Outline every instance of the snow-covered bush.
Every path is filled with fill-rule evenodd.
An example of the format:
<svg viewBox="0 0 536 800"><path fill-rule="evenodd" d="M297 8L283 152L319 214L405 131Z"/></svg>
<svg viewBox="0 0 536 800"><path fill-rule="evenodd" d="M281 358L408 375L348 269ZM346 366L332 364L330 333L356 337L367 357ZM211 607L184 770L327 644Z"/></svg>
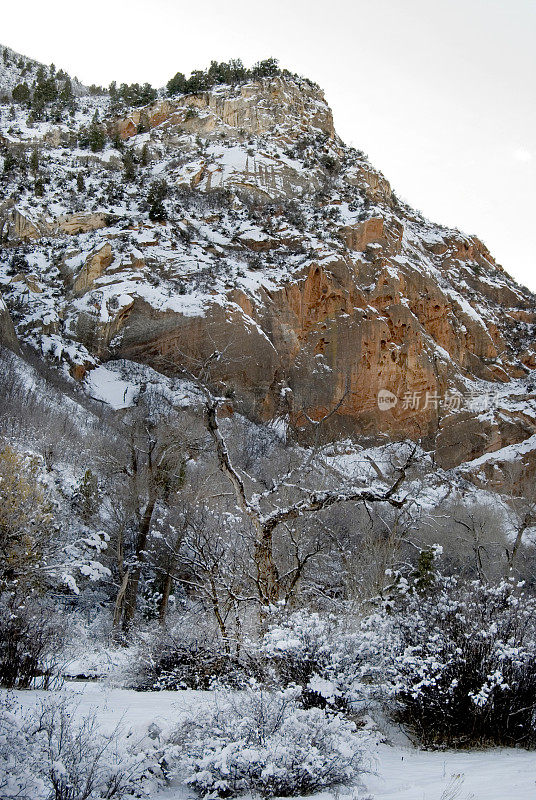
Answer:
<svg viewBox="0 0 536 800"><path fill-rule="evenodd" d="M296 687L277 692L267 692L251 689L219 701L212 707L200 711L196 718L185 720L170 738L174 755L173 771L177 774L202 797L233 797L245 792L254 792L266 797L304 794L354 779L360 768L364 746L364 736L357 732L355 724L336 714L329 714L320 708L304 709L299 702L300 689Z"/></svg>
<svg viewBox="0 0 536 800"><path fill-rule="evenodd" d="M108 608L99 608L96 602L96 607L89 609L94 616L93 620L88 622L88 608L73 611L63 617L64 629L64 638L63 661L61 671L63 676L80 679L95 679L104 678L124 684L126 675L138 653L136 645L120 646L110 640L110 621ZM82 599L85 603L92 599L90 594Z"/></svg>
<svg viewBox="0 0 536 800"><path fill-rule="evenodd" d="M263 655L268 658L275 668L280 679L285 685L296 683L305 687L312 676L322 670L329 661L334 630L336 623L334 619L311 612L298 611L271 625L264 637L260 648Z"/></svg>
<svg viewBox="0 0 536 800"><path fill-rule="evenodd" d="M32 745L29 731L24 719L16 713L15 703L9 698L4 699L0 708L0 798L21 798L21 800L38 799L45 796L45 784L38 772L33 770L33 762Z"/></svg>
<svg viewBox="0 0 536 800"><path fill-rule="evenodd" d="M362 640L354 619L349 620L345 615L324 615L303 611L297 611L270 625L259 647L260 653L275 671L278 680L284 686L296 684L302 687L301 703L306 707L314 706L356 710L356 702L362 701L359 660L355 658Z"/></svg>
<svg viewBox="0 0 536 800"><path fill-rule="evenodd" d="M413 576L393 582L393 596L377 611L360 621L346 614L325 616L299 611L271 624L259 648L285 687L295 680L303 689L301 700L305 707L316 706L356 711L380 701L394 718L409 727L425 746L520 743L536 747L536 601L512 580L491 586L477 581L466 583L454 577L443 577L436 572L434 551L425 551Z"/></svg>
<svg viewBox="0 0 536 800"><path fill-rule="evenodd" d="M162 648L155 647L142 653L138 661L139 672L131 682L132 687L142 691L178 690L187 688L207 690L216 682L229 685L244 685L245 677L241 664L217 647L212 649L199 642L179 642L172 644L166 642Z"/></svg>
<svg viewBox="0 0 536 800"><path fill-rule="evenodd" d="M243 662L226 651L221 641L208 625L202 623L197 616L185 614L185 618L172 627L160 630L139 641L137 657L125 677L126 683L136 689L146 691L177 690L188 688L205 690L211 688L215 683L235 687L244 686L247 682L249 671Z"/></svg>
<svg viewBox="0 0 536 800"><path fill-rule="evenodd" d="M424 591L409 590L402 595L391 610L371 616L363 623L360 646L355 656L361 664L361 680L375 686L375 691L388 699L389 708L396 718L414 731L424 745L521 744L536 746L536 599L523 593L521 586L509 580L493 586L476 581L465 584L456 578L436 576Z"/></svg>
<svg viewBox="0 0 536 800"><path fill-rule="evenodd" d="M31 595L18 605L12 603L12 597L5 593L0 599L0 687L25 689L31 687L38 677L42 688L47 688L50 681L57 673L57 655L60 649L60 627L57 614L45 604Z"/></svg>
<svg viewBox="0 0 536 800"><path fill-rule="evenodd" d="M158 769L156 756L152 761L145 752L135 753L122 744L117 732L106 735L99 731L93 715L76 720L76 709L61 701L47 700L36 711L23 713L9 697L0 709L0 797L5 800L100 800L104 798L117 800L129 796L140 796L140 790L149 779L154 787L158 784Z"/></svg>

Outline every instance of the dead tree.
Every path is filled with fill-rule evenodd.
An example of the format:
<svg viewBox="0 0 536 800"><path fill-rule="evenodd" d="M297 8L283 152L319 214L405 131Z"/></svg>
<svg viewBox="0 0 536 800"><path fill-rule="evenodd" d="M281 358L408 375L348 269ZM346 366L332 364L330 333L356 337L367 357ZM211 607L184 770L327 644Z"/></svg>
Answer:
<svg viewBox="0 0 536 800"><path fill-rule="evenodd" d="M282 599L284 586L274 557L274 533L279 526L307 515L321 511L337 504L350 502L373 503L387 503L396 508L401 508L407 499L398 495L406 476L406 472L414 453L400 469L397 479L386 490L352 486L345 489L314 491L299 488L304 497L294 502L267 511L263 510L268 500L274 502L279 487L284 486L284 481L262 493L249 496L243 478L232 462L225 439L218 422L218 407L222 401L206 391L205 407L207 428L214 442L219 468L231 483L237 505L250 521L254 532L254 562L256 574L254 578L259 600L262 606L274 604ZM299 573L303 570L304 563L300 568Z"/></svg>
<svg viewBox="0 0 536 800"><path fill-rule="evenodd" d="M256 588L257 600L262 607L274 604L283 599L287 599L296 588L306 565L318 552L305 553L292 570L280 575L274 551L274 532L282 525L322 511L338 504L351 502L368 503L386 503L395 508L402 508L407 498L398 496L416 449L414 448L406 463L400 468L396 480L385 489L352 486L337 490L309 490L289 481L300 471L304 472L310 468L319 442L320 427L324 420L313 420L304 411L304 417L313 425L315 432L315 446L299 469L293 469L271 487L260 493L249 493L244 479L251 481L249 476L235 468L218 420L218 409L223 400L214 391L213 368L224 359L229 360L230 343L222 350L215 349L205 360L195 360L181 352L182 360L191 362L191 370L184 366L182 371L198 386L205 396L205 417L207 429L214 443L219 468L231 484L236 504L251 524L253 531L253 565L254 573L251 578ZM284 501L283 496L287 490L300 492L301 499L289 503ZM327 412L325 419L331 417L341 406L348 391L347 386L343 395L333 410ZM271 510L265 510L271 505Z"/></svg>

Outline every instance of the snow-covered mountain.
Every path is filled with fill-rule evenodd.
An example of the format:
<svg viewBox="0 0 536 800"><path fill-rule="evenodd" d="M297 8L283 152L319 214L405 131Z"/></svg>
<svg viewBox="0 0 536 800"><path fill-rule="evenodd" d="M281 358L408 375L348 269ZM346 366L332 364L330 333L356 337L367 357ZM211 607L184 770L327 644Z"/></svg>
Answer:
<svg viewBox="0 0 536 800"><path fill-rule="evenodd" d="M236 406L253 419L289 427L302 442L309 441L323 417L323 438L418 438L446 469L480 459L465 470L474 477L504 461L532 459L536 422L535 343L536 297L512 280L478 239L433 223L397 199L387 180L357 151L346 146L336 134L330 110L321 91L307 80L282 72L169 97L163 90L150 104L131 106L126 92L80 97L55 116L46 111L35 120L22 103L0 106L3 182L0 199L0 231L4 244L0 260L1 289L20 339L89 388L94 385L93 370L119 359L138 361L168 375L192 372L216 350L224 354L210 377L236 397ZM23 73L9 50L9 65L0 78L5 93Z"/></svg>

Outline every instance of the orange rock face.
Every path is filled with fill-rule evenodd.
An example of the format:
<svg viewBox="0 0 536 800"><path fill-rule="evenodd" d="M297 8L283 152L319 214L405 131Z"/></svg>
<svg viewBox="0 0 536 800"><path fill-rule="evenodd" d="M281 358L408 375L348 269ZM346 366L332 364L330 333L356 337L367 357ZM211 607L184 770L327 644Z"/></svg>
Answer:
<svg viewBox="0 0 536 800"><path fill-rule="evenodd" d="M384 241L384 222L382 218L372 218L351 226L347 226L340 229L339 233L349 250L364 251L367 245Z"/></svg>
<svg viewBox="0 0 536 800"><path fill-rule="evenodd" d="M382 259L357 265L349 256L326 266L315 264L276 291L263 289L256 299L237 289L228 294L229 304L214 303L204 316L186 317L173 313L161 314L138 302L123 323L121 344L114 349L114 355L141 360L170 373L206 358L216 348L227 354L214 373L214 380L233 390L246 412L264 421L285 415L306 442L310 432L307 417L319 420L337 406L337 412L326 422L325 435L386 435L419 439L437 449L438 462L448 467L532 434L533 422L515 417L510 423L480 425L475 414L447 405L451 394L464 392L464 379L468 376L499 385L519 373L519 361L515 353L505 359L505 331L496 322L485 324L463 298L440 287L435 277L409 266L395 265L384 244ZM396 403L386 408L378 401L386 390L396 398ZM368 231L382 232L382 226L374 222ZM366 236L366 225L360 231Z"/></svg>

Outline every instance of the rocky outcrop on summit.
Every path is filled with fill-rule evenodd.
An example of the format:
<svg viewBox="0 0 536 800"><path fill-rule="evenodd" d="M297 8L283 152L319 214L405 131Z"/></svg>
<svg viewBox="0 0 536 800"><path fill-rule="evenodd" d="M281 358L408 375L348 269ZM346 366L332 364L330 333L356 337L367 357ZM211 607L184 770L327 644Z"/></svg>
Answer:
<svg viewBox="0 0 536 800"><path fill-rule="evenodd" d="M0 45L0 102L2 102L2 98L10 99L12 90L20 83L25 82L31 85L37 76L39 69L45 66L37 61L21 54L1 44ZM75 78L71 78L72 86L76 95L85 95L88 90Z"/></svg>
<svg viewBox="0 0 536 800"><path fill-rule="evenodd" d="M166 373L192 372L216 350L223 354L210 376L216 386L224 386L244 411L258 419L284 421L306 442L316 422L329 415L321 431L326 436L417 438L435 452L438 463L449 468L529 438L536 432L536 401L529 386L536 363L536 299L507 275L478 239L432 224L396 198L386 180L359 152L345 146L335 133L331 112L321 91L308 82L281 75L232 87L218 86L207 92L163 99L119 117L107 112L107 99L87 98L87 120L98 111L110 140L124 143L87 157L64 153L57 171L66 186L77 168L91 166L91 191L62 206L56 195L54 216L38 203L10 202L0 214L10 248L29 241L42 257L33 260L31 275L6 277L5 292L15 300L25 336L61 352L78 378L100 360L123 358L138 360ZM154 209L154 185L160 186L160 207ZM128 179L120 168L128 155L131 164Z"/></svg>
<svg viewBox="0 0 536 800"><path fill-rule="evenodd" d="M268 81L252 82L236 87L218 87L208 92L181 96L175 99L159 100L148 108L132 111L128 117L116 120L110 124L111 130L115 124L122 139L127 139L137 134L141 126L153 128L160 127L172 137L177 134L177 127L205 137L215 137L219 135L239 132L246 135L261 136L286 129L295 136L301 132L307 134L318 130L334 139L335 132L331 110L325 101L323 93L307 81L298 82L281 77L274 77Z"/></svg>

